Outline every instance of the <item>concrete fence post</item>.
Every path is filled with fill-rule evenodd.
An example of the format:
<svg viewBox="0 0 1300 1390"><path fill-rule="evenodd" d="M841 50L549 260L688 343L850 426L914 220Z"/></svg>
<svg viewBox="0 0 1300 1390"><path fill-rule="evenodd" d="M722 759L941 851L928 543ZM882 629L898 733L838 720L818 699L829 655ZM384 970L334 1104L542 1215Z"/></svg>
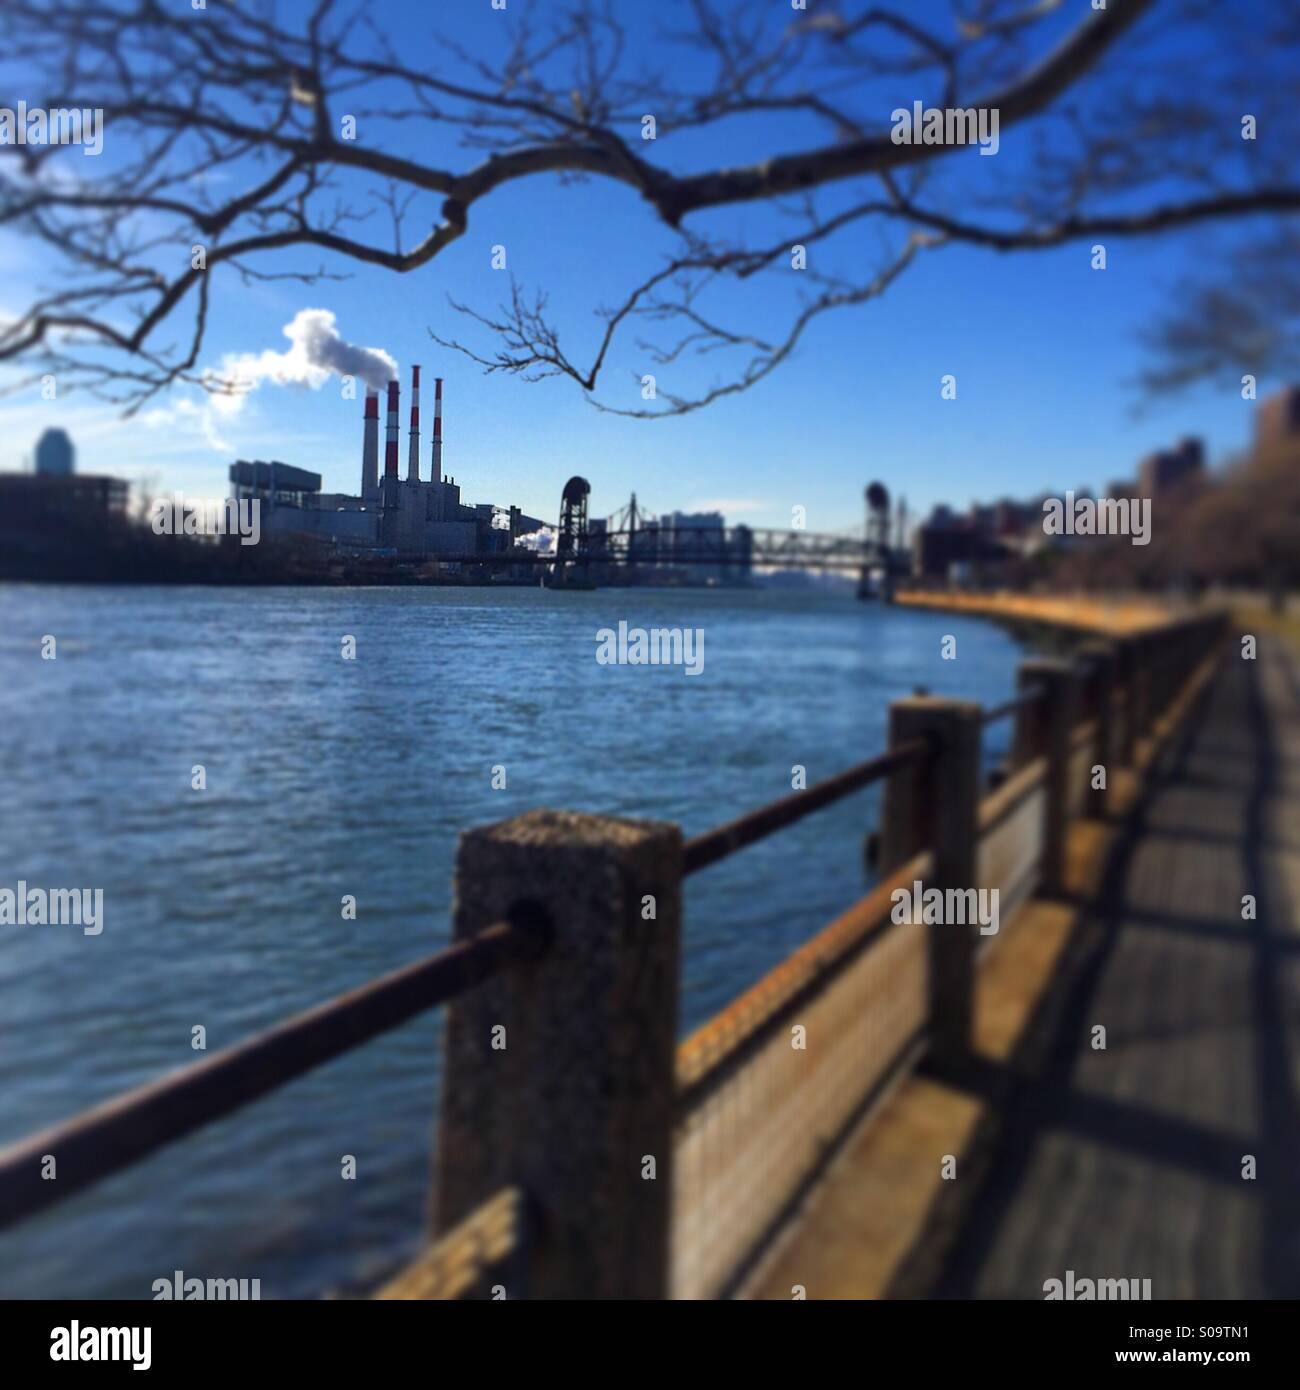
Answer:
<svg viewBox="0 0 1300 1390"><path fill-rule="evenodd" d="M1093 715L1095 719L1095 732L1093 744L1093 766L1100 765L1105 771L1105 784L1099 788L1092 787L1090 779L1085 805L1089 817L1099 819L1106 817L1117 748L1117 722L1114 709L1118 656L1117 650L1113 643L1098 640L1085 644L1081 654L1092 662Z"/></svg>
<svg viewBox="0 0 1300 1390"><path fill-rule="evenodd" d="M927 762L902 770L889 779L883 800L882 869L889 873L927 846L934 851L934 868L925 888L972 890L978 888L978 804L980 793L981 707L973 702L915 695L891 703L889 737L891 748L923 736L931 739L935 752ZM974 959L978 928L974 923L938 923L926 925L930 988L928 1007L931 1064L938 1073L959 1073L968 1068L973 1048Z"/></svg>
<svg viewBox="0 0 1300 1390"><path fill-rule="evenodd" d="M540 810L462 835L457 856L453 937L463 941L526 902L545 911L550 923L550 946L539 959L519 961L448 1007L434 1193L434 1226L446 1231L507 1185L523 1191L535 1229L527 1298L659 1298L667 1296L681 923L682 837L676 825Z"/></svg>
<svg viewBox="0 0 1300 1390"><path fill-rule="evenodd" d="M1049 894L1059 894L1065 890L1065 856L1069 811L1071 736L1077 721L1081 681L1077 666L1071 662L1058 659L1035 658L1021 663L1018 669L1018 683L1022 688L1034 684L1044 686L1045 694L1035 707L1041 721L1041 748L1047 760L1040 890Z"/></svg>

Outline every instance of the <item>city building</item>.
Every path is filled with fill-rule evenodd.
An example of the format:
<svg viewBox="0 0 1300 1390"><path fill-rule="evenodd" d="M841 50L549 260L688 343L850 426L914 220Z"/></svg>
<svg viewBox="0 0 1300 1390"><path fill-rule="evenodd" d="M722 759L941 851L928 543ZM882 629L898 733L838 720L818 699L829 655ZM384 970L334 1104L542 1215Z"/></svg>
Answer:
<svg viewBox="0 0 1300 1390"><path fill-rule="evenodd" d="M1155 451L1145 457L1139 465L1138 492L1141 497L1155 498L1174 490L1203 475L1205 466L1203 441L1189 436L1180 441L1173 449Z"/></svg>
<svg viewBox="0 0 1300 1390"><path fill-rule="evenodd" d="M1290 385L1259 402L1255 413L1256 435L1256 447L1260 449L1280 444L1300 437L1300 385Z"/></svg>
<svg viewBox="0 0 1300 1390"><path fill-rule="evenodd" d="M127 510L129 488L126 480L108 476L10 473L0 473L0 519L4 528L41 530L76 528L124 518Z"/></svg>
<svg viewBox="0 0 1300 1390"><path fill-rule="evenodd" d="M946 505L939 504L932 509L930 517L912 532L912 573L919 577L948 579L967 574L973 569L999 565L1009 558L1011 550L993 531L997 508L973 507L966 516L958 516Z"/></svg>
<svg viewBox="0 0 1300 1390"><path fill-rule="evenodd" d="M75 471L75 450L69 435L61 428L47 428L37 443L35 454L35 470L38 475L53 477L71 477Z"/></svg>
<svg viewBox="0 0 1300 1390"><path fill-rule="evenodd" d="M78 475L75 471L75 448L68 434L60 428L49 428L42 434L35 449L35 473L0 473L0 529L12 533L28 530L39 540L39 535L98 526L106 522L125 518L128 506L129 485L124 479L99 475Z"/></svg>
<svg viewBox="0 0 1300 1390"><path fill-rule="evenodd" d="M740 578L748 581L751 565L752 537L747 527L737 527L731 539L727 538L727 524L721 512L670 512L659 518L658 549L660 563L672 566L691 584L730 584Z"/></svg>
<svg viewBox="0 0 1300 1390"><path fill-rule="evenodd" d="M1061 552L1085 548L1092 542L1088 534L1048 534L1044 528L1045 506L1055 495L1045 494L1025 501L1004 498L993 504L973 503L962 516L943 504L935 505L928 520L913 533L913 574L924 577L945 578L976 571L990 578L1044 551ZM1114 499L1166 498L1206 475L1204 443L1197 437L1187 436L1171 449L1153 451L1140 462L1137 478L1113 480L1106 485L1105 496ZM1300 434L1300 387L1281 393L1261 405L1259 432L1280 437L1289 429ZM1083 487L1066 496L1070 505L1093 496L1089 489Z"/></svg>

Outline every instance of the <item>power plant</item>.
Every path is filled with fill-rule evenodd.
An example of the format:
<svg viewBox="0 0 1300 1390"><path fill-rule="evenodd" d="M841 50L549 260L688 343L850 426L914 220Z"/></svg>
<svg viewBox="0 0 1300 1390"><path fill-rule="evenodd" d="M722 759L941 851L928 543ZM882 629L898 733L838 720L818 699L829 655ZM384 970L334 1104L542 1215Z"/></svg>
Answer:
<svg viewBox="0 0 1300 1390"><path fill-rule="evenodd" d="M269 538L300 538L309 548L296 547L298 563L308 568L325 566L355 582L480 582L539 583L573 589L632 584L749 585L756 565L838 567L864 559L861 539L800 532L757 532L746 526L727 527L720 512L651 514L635 500L619 514L603 518L589 515L590 484L580 476L571 477L562 490L558 523L524 515L519 507L463 503L455 477L443 472L443 378L435 377L427 475L421 477L421 365L412 365L406 468L400 466L400 385L386 356L366 368L350 367L367 381L363 400L359 486L356 493L323 493L321 474L278 461L236 461L228 470L234 503L258 502L262 535ZM383 468L380 464L380 394L384 396ZM878 560L884 548L878 539L865 558Z"/></svg>
<svg viewBox="0 0 1300 1390"><path fill-rule="evenodd" d="M891 560L886 531L888 497L880 483L868 492L867 547L861 537L727 527L720 512L651 514L635 500L613 517L589 515L590 484L582 477L570 477L562 492L558 524L524 515L518 506L465 505L455 478L443 472L443 378L434 378L433 417L427 476L421 477L420 365L413 365L406 470L400 467L400 384L396 378L367 384L363 404L359 487L357 493L323 493L321 474L282 462L237 460L228 471L235 503L258 502L263 537L302 538L320 549L302 561L309 568L337 557L350 581L412 582L445 581L532 583L575 589L628 584L749 585L757 566L861 570L863 597L889 597L890 583L875 584L873 571ZM385 399L383 469L379 466L381 389Z"/></svg>
<svg viewBox="0 0 1300 1390"><path fill-rule="evenodd" d="M420 477L420 365L413 366L407 470L403 479L399 466L400 385L396 379L387 382L384 469L379 473L379 391L368 386L364 402L359 494L321 492L322 475L283 463L239 460L229 469L234 500L259 500L263 532L310 537L346 554L400 557L410 559L448 557L450 567L507 551L518 537L540 530L546 523L523 515L519 507L462 503L459 485L442 472L442 378L435 378L433 427L428 479Z"/></svg>

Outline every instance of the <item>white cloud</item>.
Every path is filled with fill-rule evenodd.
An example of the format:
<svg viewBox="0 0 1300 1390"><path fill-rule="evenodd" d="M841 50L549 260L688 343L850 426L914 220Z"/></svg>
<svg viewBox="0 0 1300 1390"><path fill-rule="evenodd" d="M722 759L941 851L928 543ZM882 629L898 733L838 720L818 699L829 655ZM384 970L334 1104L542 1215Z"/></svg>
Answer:
<svg viewBox="0 0 1300 1390"><path fill-rule="evenodd" d="M383 350L355 346L343 339L336 326L336 314L325 309L304 309L282 328L291 345L283 353L267 349L258 353L224 354L218 367L204 373L211 383L217 378L236 383L237 391L199 390L193 395L179 394L187 388L173 387L168 402L142 410L134 419L150 433L169 432L169 446L175 448L177 436L195 446L201 441L213 452L228 456L238 451L228 438L229 428L243 417L249 394L265 383L320 389L333 376L354 375L376 388L397 374L397 363ZM97 428L93 425L79 427L89 435Z"/></svg>
<svg viewBox="0 0 1300 1390"><path fill-rule="evenodd" d="M79 472L109 472L133 479L165 473L169 486L188 485L197 472L220 491L227 461L233 457L315 457L327 462L339 450L332 429L304 432L301 426L279 428L249 401L249 393L265 383L318 390L335 376L354 375L373 384L397 374L397 363L383 350L356 347L341 338L334 313L320 309L301 310L283 329L291 345L283 352L226 354L214 374L235 376L246 388L239 394L216 393L179 383L131 418L123 418L120 407L73 390L52 401L42 400L34 388L0 401L6 423L0 443L0 470L27 467L41 432L52 425L66 429L74 440ZM22 375L16 368L0 369L0 386L17 382ZM7 251L6 239L0 235L0 265Z"/></svg>
<svg viewBox="0 0 1300 1390"><path fill-rule="evenodd" d="M289 350L225 355L215 374L236 384L239 393L214 395L215 409L228 419L239 413L246 394L267 382L279 385L305 386L318 391L332 375L357 377L377 391L398 374L397 362L384 350L357 346L344 339L337 329L335 313L324 309L303 309L282 330L291 343Z"/></svg>
<svg viewBox="0 0 1300 1390"><path fill-rule="evenodd" d="M233 419L239 410L229 410L229 402L236 399L242 409L242 398L207 395L198 400L188 397L179 397L167 406L159 406L140 412L136 418L147 429L180 429L183 433L200 434L213 451L225 454L233 452L232 447L219 431L218 422L221 418Z"/></svg>

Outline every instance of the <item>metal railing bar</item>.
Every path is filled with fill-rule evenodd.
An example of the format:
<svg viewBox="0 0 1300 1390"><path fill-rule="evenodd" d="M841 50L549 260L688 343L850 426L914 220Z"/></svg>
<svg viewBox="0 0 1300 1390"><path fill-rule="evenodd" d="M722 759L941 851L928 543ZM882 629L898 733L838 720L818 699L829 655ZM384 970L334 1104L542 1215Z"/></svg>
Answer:
<svg viewBox="0 0 1300 1390"><path fill-rule="evenodd" d="M981 718L982 725L986 726L1032 705L1044 697L1046 690L1044 686L1035 683L1009 700L984 712Z"/></svg>
<svg viewBox="0 0 1300 1390"><path fill-rule="evenodd" d="M485 980L510 958L542 951L547 943L547 925L529 905L510 921L496 922L475 936L312 1008L207 1059L119 1095L72 1118L0 1150L0 1228L50 1206L266 1094ZM52 1155L57 1163L57 1181L42 1178L43 1156Z"/></svg>
<svg viewBox="0 0 1300 1390"><path fill-rule="evenodd" d="M914 739L870 760L688 840L684 847L684 874L689 875L713 864L820 809L837 801L929 755L932 747L926 739Z"/></svg>

